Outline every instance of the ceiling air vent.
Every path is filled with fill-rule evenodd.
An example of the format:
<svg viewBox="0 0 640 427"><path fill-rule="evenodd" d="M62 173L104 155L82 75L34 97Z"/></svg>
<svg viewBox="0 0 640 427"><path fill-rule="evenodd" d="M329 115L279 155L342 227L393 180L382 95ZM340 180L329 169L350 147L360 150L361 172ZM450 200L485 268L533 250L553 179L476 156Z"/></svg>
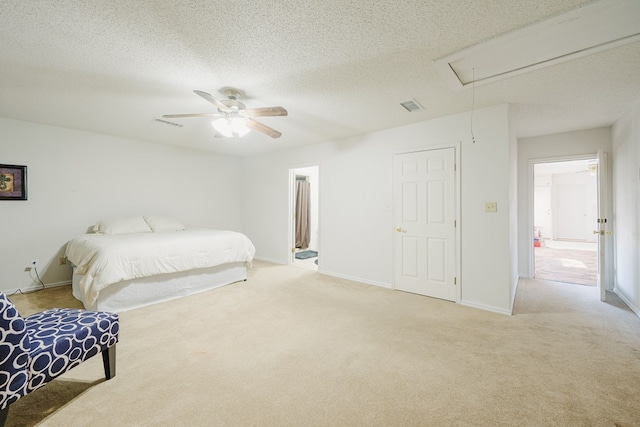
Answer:
<svg viewBox="0 0 640 427"><path fill-rule="evenodd" d="M412 100L401 102L400 105L405 108L408 112L412 112L417 110L421 110L424 108L423 107L419 105L416 101L412 99Z"/></svg>
<svg viewBox="0 0 640 427"><path fill-rule="evenodd" d="M183 127L183 125L165 120L156 118L157 119L153 119L153 121L168 125L176 127Z"/></svg>

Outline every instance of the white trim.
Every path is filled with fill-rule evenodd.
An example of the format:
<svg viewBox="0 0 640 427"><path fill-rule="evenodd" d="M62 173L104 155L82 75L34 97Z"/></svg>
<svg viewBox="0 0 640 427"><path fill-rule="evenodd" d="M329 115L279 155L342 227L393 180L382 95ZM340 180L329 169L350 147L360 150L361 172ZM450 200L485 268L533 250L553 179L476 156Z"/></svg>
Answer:
<svg viewBox="0 0 640 427"><path fill-rule="evenodd" d="M287 263L283 262L281 261L283 260L278 260L270 258L264 257L256 256L255 255L254 260L257 260L271 263L281 265L287 265Z"/></svg>
<svg viewBox="0 0 640 427"><path fill-rule="evenodd" d="M617 291L617 289L612 290L639 318L640 316L640 308L636 306L621 293Z"/></svg>
<svg viewBox="0 0 640 427"><path fill-rule="evenodd" d="M518 288L521 277L518 277L514 290L511 296L510 309L509 308L510 315L513 315L515 304L517 293Z"/></svg>
<svg viewBox="0 0 640 427"><path fill-rule="evenodd" d="M42 284L37 284L31 285L25 288L23 287L19 288L15 288L11 290L3 290L2 292L9 297L15 294L16 292L21 291L25 293L31 293L35 291L52 288L64 286L71 285L71 280L65 280L67 281L57 282L45 284L43 288Z"/></svg>
<svg viewBox="0 0 640 427"><path fill-rule="evenodd" d="M395 150L392 151L392 155L403 154L426 151L431 150L435 150L449 148L453 148L460 149L461 141L457 140L458 141L453 141L445 143L431 144L427 145L423 145L407 148Z"/></svg>
<svg viewBox="0 0 640 427"><path fill-rule="evenodd" d="M527 229L528 231L526 235L527 240L528 262L528 273L527 278L532 279L535 277L535 251L530 248L534 248L534 237L532 232L535 222L534 218L535 200L535 171L534 167L537 162L531 159L529 161L527 176L527 187L529 203L529 208L527 212Z"/></svg>
<svg viewBox="0 0 640 427"><path fill-rule="evenodd" d="M506 310L502 308L497 308L492 306L464 301L460 301L460 305L492 312L499 314L510 316L512 315L512 311Z"/></svg>
<svg viewBox="0 0 640 427"><path fill-rule="evenodd" d="M288 213L287 234L287 265L293 264L294 260L294 254L292 251L295 245L294 238L295 240L295 233L293 229L295 226L294 218L295 212L295 178L295 168L289 168L288 193L288 202L287 209Z"/></svg>
<svg viewBox="0 0 640 427"><path fill-rule="evenodd" d="M318 273L330 276L348 280L355 282L372 285L388 289L393 289L390 284L370 280L357 277L340 274L338 273L330 272L323 270Z"/></svg>
<svg viewBox="0 0 640 427"><path fill-rule="evenodd" d="M506 33L434 61L435 67L452 88L456 90L493 82L624 45L640 40L640 23L630 17L638 16L640 6L636 0L599 0L550 18Z"/></svg>

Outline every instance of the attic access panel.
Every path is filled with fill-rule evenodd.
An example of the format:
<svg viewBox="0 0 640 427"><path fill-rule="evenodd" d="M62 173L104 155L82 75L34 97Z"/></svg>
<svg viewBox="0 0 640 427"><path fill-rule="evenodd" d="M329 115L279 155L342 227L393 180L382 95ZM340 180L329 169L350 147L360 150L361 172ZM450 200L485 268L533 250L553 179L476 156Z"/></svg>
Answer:
<svg viewBox="0 0 640 427"><path fill-rule="evenodd" d="M487 83L620 46L640 40L640 0L603 0L506 34L440 59L435 62L436 67L453 88L460 89L472 84Z"/></svg>

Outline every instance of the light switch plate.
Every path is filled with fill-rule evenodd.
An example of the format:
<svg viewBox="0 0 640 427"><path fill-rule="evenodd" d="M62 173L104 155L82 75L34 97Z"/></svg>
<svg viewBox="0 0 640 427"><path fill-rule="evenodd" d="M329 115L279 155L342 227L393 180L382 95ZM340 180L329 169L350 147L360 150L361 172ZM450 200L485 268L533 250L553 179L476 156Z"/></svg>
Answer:
<svg viewBox="0 0 640 427"><path fill-rule="evenodd" d="M497 202L485 202L485 212L497 212Z"/></svg>

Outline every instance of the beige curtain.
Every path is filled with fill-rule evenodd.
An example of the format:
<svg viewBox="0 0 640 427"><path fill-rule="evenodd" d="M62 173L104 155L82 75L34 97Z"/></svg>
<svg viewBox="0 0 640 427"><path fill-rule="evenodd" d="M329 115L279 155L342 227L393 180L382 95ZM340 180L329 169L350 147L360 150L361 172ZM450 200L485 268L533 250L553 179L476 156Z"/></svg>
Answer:
<svg viewBox="0 0 640 427"><path fill-rule="evenodd" d="M310 241L310 183L307 181L296 181L296 207L295 211L296 219L295 231L296 235L294 247L304 249L308 248Z"/></svg>

